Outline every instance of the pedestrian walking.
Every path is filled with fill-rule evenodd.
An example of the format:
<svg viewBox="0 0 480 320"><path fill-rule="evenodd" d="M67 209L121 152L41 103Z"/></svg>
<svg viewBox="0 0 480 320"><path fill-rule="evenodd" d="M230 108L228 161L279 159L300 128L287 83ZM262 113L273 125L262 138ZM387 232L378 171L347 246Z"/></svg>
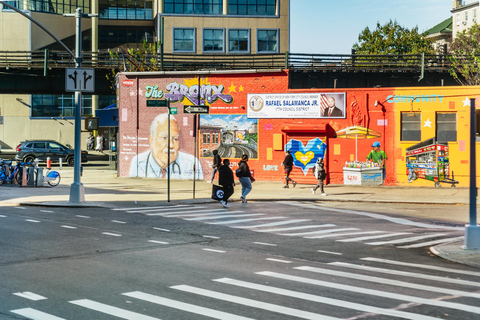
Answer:
<svg viewBox="0 0 480 320"><path fill-rule="evenodd" d="M233 173L229 166L230 166L230 162L228 158L223 160L223 165L219 167L218 171L219 173L219 183L223 188L224 194L223 199L219 202L224 206L222 207L229 208L230 206L227 202L232 194L233 196L235 183Z"/></svg>
<svg viewBox="0 0 480 320"><path fill-rule="evenodd" d="M222 161L221 157L218 154L218 150L214 150L212 151L213 155L213 166L212 164L213 171L211 180L207 180L207 183L213 183L213 181L215 177L216 172L217 172L221 165Z"/></svg>
<svg viewBox="0 0 480 320"><path fill-rule="evenodd" d="M281 165L284 167L285 180L285 184L284 188L289 188L289 181L292 182L294 189L297 183L289 177L290 174L293 168L293 166L294 160L290 150L286 150L285 157Z"/></svg>
<svg viewBox="0 0 480 320"><path fill-rule="evenodd" d="M87 150L94 150L94 141L95 139L92 133L90 133L87 139Z"/></svg>
<svg viewBox="0 0 480 320"><path fill-rule="evenodd" d="M250 192L252 189L252 184L251 184L253 177L252 179L251 173L249 167L247 163L248 159L248 155L244 154L239 162L238 167L236 171L237 176L242 186L242 194L240 198L242 202L243 203L247 203L246 197Z"/></svg>
<svg viewBox="0 0 480 320"><path fill-rule="evenodd" d="M98 135L96 141L97 139L96 151L103 152L103 137L102 135Z"/></svg>
<svg viewBox="0 0 480 320"><path fill-rule="evenodd" d="M312 192L315 196L315 191L319 188L320 188L321 194L322 196L326 196L326 193L324 191L324 181L326 177L326 174L323 159L322 157L319 157L315 165L314 170L314 174L318 181L318 183L315 187L311 189Z"/></svg>

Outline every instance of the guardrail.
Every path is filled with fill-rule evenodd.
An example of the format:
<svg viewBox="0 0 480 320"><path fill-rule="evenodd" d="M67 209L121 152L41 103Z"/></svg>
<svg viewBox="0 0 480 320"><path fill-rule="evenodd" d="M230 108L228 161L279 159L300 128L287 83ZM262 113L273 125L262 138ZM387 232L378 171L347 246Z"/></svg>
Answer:
<svg viewBox="0 0 480 320"><path fill-rule="evenodd" d="M293 53L264 55L264 54L235 55L229 54L179 54L171 53L148 55L142 60L137 60L127 53L120 51L115 53L116 58L112 57L108 51L93 53L84 51L82 65L86 68L111 69L118 71L138 71L137 65L143 71L184 71L209 70L277 69L355 72L360 71L385 71L400 72L420 70L423 62L425 71L447 72L452 67L448 55L425 55L423 59L421 55L350 55L318 54L297 54ZM0 51L0 68L28 69L37 68L67 68L75 67L75 63L66 51L46 51Z"/></svg>

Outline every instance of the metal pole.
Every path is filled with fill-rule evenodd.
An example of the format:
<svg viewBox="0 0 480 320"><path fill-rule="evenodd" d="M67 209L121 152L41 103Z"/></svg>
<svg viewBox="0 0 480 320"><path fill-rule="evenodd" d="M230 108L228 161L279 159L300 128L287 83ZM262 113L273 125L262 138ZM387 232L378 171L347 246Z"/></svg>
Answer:
<svg viewBox="0 0 480 320"><path fill-rule="evenodd" d="M71 185L69 202L85 202L84 187L80 180L81 170L81 117L82 95L81 91L75 91L75 110L74 141L74 181ZM75 13L76 23L76 37L75 60L75 68L80 69L82 65L82 35L81 22L82 12L81 8L77 8Z"/></svg>
<svg viewBox="0 0 480 320"><path fill-rule="evenodd" d="M197 114L194 114L194 126L193 130L194 142L194 155L193 174L193 199L195 199L195 190L196 174L196 170L197 152L197 133L196 135L197 129Z"/></svg>
<svg viewBox="0 0 480 320"><path fill-rule="evenodd" d="M170 130L170 107L169 100L167 100L168 124L168 138L167 136L168 142L167 147L168 151L167 160L167 202L170 202L170 165L171 143L170 139L171 135Z"/></svg>

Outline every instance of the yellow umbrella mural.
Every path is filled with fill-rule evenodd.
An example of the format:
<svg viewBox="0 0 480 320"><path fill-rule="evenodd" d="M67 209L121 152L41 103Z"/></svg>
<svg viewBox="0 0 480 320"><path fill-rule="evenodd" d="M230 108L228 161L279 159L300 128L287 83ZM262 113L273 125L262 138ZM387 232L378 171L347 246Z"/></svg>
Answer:
<svg viewBox="0 0 480 320"><path fill-rule="evenodd" d="M360 139L368 139L377 138L381 136L382 135L378 132L374 130L360 126L352 126L335 132L338 138L346 138L355 139L355 161L357 161L357 140Z"/></svg>

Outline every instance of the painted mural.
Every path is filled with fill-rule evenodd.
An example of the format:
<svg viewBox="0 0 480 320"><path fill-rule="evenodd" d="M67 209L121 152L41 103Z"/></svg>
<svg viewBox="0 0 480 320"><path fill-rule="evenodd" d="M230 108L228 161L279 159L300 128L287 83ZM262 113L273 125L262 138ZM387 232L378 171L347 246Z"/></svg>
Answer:
<svg viewBox="0 0 480 320"><path fill-rule="evenodd" d="M306 146L300 140L291 139L285 146L285 150L289 150L294 160L294 167L299 168L306 176L310 168L314 168L316 162L319 157L325 158L327 146L325 142L326 138L322 140L318 137L307 142Z"/></svg>

